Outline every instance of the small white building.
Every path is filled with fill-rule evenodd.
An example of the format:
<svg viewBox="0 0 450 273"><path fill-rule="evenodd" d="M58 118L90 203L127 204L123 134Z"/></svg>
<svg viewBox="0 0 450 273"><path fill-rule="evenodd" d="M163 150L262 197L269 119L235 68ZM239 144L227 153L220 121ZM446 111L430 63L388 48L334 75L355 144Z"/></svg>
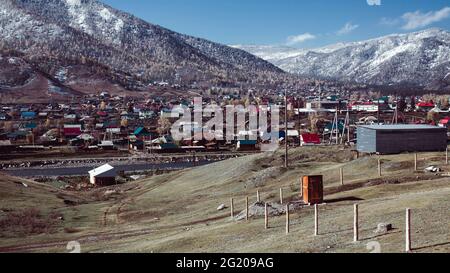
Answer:
<svg viewBox="0 0 450 273"><path fill-rule="evenodd" d="M115 179L117 175L117 172L114 167L108 164L105 164L88 172L90 177L90 183L94 185L106 186L115 184Z"/></svg>

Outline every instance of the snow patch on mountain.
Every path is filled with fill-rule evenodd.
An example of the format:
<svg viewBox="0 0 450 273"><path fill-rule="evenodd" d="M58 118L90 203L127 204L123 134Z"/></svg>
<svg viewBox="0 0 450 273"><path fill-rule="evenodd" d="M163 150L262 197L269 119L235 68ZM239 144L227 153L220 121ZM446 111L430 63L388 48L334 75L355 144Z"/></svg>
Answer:
<svg viewBox="0 0 450 273"><path fill-rule="evenodd" d="M34 73L40 73L45 77L50 74L66 85L76 79L91 78L120 85L129 90L144 90L150 82L161 78L172 80L177 76L185 84L201 81L206 81L228 83L258 81L269 81L268 76L281 77L285 75L282 70L267 62L244 51L202 39L184 35L145 21L134 16L115 9L96 0L0 0L0 32L1 50L7 52L12 51L24 61L23 73L3 61L4 70L0 65L0 83L10 86L23 83ZM76 67L65 72L63 67ZM17 75L12 82L12 75Z"/></svg>
<svg viewBox="0 0 450 273"><path fill-rule="evenodd" d="M124 21L113 14L106 8L103 8L99 13L99 14L104 21L109 22L113 22L114 26L114 30L118 33L122 30L124 25Z"/></svg>
<svg viewBox="0 0 450 273"><path fill-rule="evenodd" d="M450 72L448 68L450 64L450 33L440 29L430 29L423 31L405 34L395 34L365 41L337 44L315 49L299 49L280 46L246 46L238 45L234 47L245 50L272 63L286 71L305 76L358 82L368 84L385 85L405 83L423 86L427 86L440 81Z"/></svg>
<svg viewBox="0 0 450 273"><path fill-rule="evenodd" d="M81 0L65 0L67 5L73 7L80 6L81 4Z"/></svg>
<svg viewBox="0 0 450 273"><path fill-rule="evenodd" d="M231 47L241 49L250 52L255 55L268 61L272 60L274 61L298 56L299 55L307 53L307 50L302 49L298 49L285 46L274 46L266 45L268 46L246 45L231 45Z"/></svg>
<svg viewBox="0 0 450 273"><path fill-rule="evenodd" d="M404 53L408 51L412 52L418 48L419 47L415 44L403 44L383 52L372 61L368 64L374 68L388 61L394 57L402 53Z"/></svg>
<svg viewBox="0 0 450 273"><path fill-rule="evenodd" d="M105 20L107 20L107 21L112 19L113 17L113 16L110 11L106 8L103 8L99 13L101 17Z"/></svg>
<svg viewBox="0 0 450 273"><path fill-rule="evenodd" d="M89 25L86 21L87 13L86 15L87 11L81 4L81 0L66 0L66 4L68 9L69 15L72 17L73 21L72 26L81 28L84 32L91 34L92 34L92 30L89 26Z"/></svg>

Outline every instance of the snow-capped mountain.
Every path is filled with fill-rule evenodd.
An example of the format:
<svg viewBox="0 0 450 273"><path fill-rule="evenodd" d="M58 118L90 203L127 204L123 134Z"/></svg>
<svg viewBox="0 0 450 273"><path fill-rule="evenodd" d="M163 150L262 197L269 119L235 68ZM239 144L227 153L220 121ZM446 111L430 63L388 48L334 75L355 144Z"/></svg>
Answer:
<svg viewBox="0 0 450 273"><path fill-rule="evenodd" d="M38 74L48 77L55 81L60 81L60 72L65 71L64 84L72 87L89 89L86 83L108 82L115 85L121 85L129 89L138 89L153 81L177 79L186 83L197 81L212 81L231 82L237 79L253 81L261 74L281 74L283 71L266 61L244 51L197 38L177 33L159 26L144 21L134 16L114 9L96 0L0 0L0 56L19 59L26 64L21 66L24 70L18 83L28 82L25 77L34 77ZM0 88L2 85L2 76L0 68ZM8 80L8 85L12 84L14 80ZM13 67L7 71L17 69Z"/></svg>
<svg viewBox="0 0 450 273"><path fill-rule="evenodd" d="M430 89L437 89L444 88L450 85L450 33L440 29L430 29L423 31L407 34L397 34L365 41L349 43L343 43L310 50L276 46L234 46L267 60L286 71L312 77L350 81L376 85L388 85L407 84L424 87Z"/></svg>

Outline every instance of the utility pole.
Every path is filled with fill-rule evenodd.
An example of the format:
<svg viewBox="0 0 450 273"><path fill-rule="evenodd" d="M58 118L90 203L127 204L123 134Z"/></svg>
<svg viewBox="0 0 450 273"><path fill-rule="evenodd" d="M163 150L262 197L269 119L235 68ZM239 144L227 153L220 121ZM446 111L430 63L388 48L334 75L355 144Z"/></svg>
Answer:
<svg viewBox="0 0 450 273"><path fill-rule="evenodd" d="M285 89L285 168L287 168L289 167L288 160L288 124L288 106L287 93L287 89Z"/></svg>
<svg viewBox="0 0 450 273"><path fill-rule="evenodd" d="M396 93L395 98L396 105L395 110L392 123L397 125L398 123L398 107L399 103L398 99L398 95Z"/></svg>
<svg viewBox="0 0 450 273"><path fill-rule="evenodd" d="M348 110L347 109L346 120L347 136L347 142L350 143L350 114Z"/></svg>
<svg viewBox="0 0 450 273"><path fill-rule="evenodd" d="M150 155L153 156L153 145L152 143L153 139L152 141L152 136L150 133Z"/></svg>
<svg viewBox="0 0 450 273"><path fill-rule="evenodd" d="M339 145L339 136L340 132L339 125L338 110L338 108L336 108L336 130L337 128L336 133L336 145Z"/></svg>
<svg viewBox="0 0 450 273"><path fill-rule="evenodd" d="M322 92L321 85L319 82L319 106L318 104L319 111L322 107L321 99L323 99L321 97L322 93L321 95Z"/></svg>
<svg viewBox="0 0 450 273"><path fill-rule="evenodd" d="M380 123L380 98L378 98L377 105L377 121L379 125Z"/></svg>
<svg viewBox="0 0 450 273"><path fill-rule="evenodd" d="M398 94L396 94L396 110L395 123L397 126L398 122L398 116L399 112L398 109L399 111L398 107L399 105Z"/></svg>
<svg viewBox="0 0 450 273"><path fill-rule="evenodd" d="M298 129L299 131L298 130L299 134L299 146L301 146L300 134L301 130L301 122L300 107L301 100L299 96L297 103L298 117L298 127L299 125Z"/></svg>

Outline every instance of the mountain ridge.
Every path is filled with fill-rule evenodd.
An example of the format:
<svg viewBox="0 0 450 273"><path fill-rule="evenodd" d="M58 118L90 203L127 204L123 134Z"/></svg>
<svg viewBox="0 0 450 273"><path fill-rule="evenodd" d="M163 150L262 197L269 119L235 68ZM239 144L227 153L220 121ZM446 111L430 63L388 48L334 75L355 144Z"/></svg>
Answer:
<svg viewBox="0 0 450 273"><path fill-rule="evenodd" d="M18 53L12 57L20 58L35 70L34 75L41 72L52 76L56 80L61 71L67 70L67 80L74 89L80 83L104 81L112 85L120 85L129 90L145 90L149 83L160 80L180 81L187 84L196 82L231 83L259 80L264 81L267 75L280 75L285 74L282 70L269 63L242 50L233 48L203 39L185 35L145 21L133 15L115 9L96 0L5 0L0 3L0 27L4 30L0 34L0 53L7 55ZM0 68L0 89L9 87L1 83L5 81Z"/></svg>
<svg viewBox="0 0 450 273"><path fill-rule="evenodd" d="M402 34L393 34L363 41L336 44L314 49L299 49L276 46L249 46L235 45L234 47L242 49L271 62L287 72L298 74L302 76L347 81L376 85L391 85L410 84L427 89L449 89L450 82L445 77L450 71L450 33L442 29L433 28L424 31Z"/></svg>

